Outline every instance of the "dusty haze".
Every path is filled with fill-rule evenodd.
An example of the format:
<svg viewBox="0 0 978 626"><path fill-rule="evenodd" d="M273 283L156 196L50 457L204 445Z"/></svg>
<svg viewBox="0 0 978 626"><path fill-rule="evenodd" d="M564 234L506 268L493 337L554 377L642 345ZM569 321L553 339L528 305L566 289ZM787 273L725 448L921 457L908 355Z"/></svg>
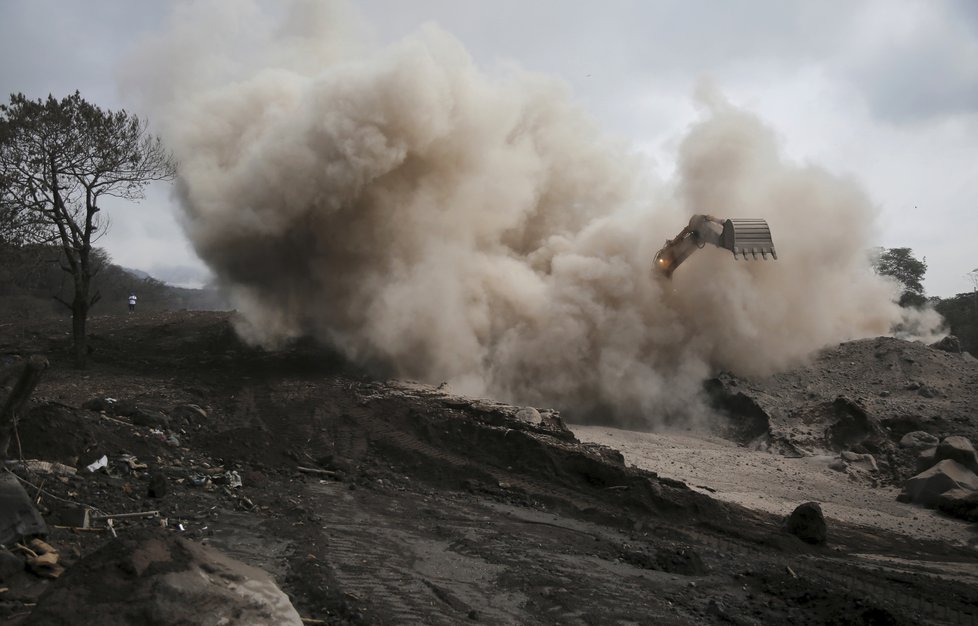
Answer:
<svg viewBox="0 0 978 626"><path fill-rule="evenodd" d="M704 114L679 145L675 180L654 181L647 164L625 144L606 137L577 105L562 82L513 67L478 68L459 42L433 25L385 49L369 45L369 33L346 4L298 3L277 23L246 2L201 3L176 10L169 30L148 43L132 63L129 84L138 86L180 163L179 186L187 232L198 252L229 289L244 319L239 330L246 339L268 346L311 333L358 361L402 377L450 383L456 391L649 423L695 415L701 380L717 367L743 374L763 374L796 364L816 349L848 339L887 333L901 318L894 286L873 275L866 260L873 238L874 206L856 184L817 167L785 161L773 132L750 113L733 107L707 86L697 96ZM779 254L779 262L736 262L727 250L703 249L683 265L671 284L656 281L649 272L651 255L695 213L768 219ZM914 319L920 333L934 330L936 318Z"/></svg>

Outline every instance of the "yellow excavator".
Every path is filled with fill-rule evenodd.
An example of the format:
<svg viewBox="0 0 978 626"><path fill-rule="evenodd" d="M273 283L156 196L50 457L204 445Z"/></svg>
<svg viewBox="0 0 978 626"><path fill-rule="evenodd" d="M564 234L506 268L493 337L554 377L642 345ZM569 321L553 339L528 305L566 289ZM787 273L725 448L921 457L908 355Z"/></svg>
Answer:
<svg viewBox="0 0 978 626"><path fill-rule="evenodd" d="M666 278L670 278L677 267L697 249L709 244L732 251L735 259L741 256L745 259L767 259L769 254L775 260L777 256L769 227L765 219L721 219L708 215L692 215L688 225L674 238L668 241L663 248L658 251L653 260L653 272Z"/></svg>

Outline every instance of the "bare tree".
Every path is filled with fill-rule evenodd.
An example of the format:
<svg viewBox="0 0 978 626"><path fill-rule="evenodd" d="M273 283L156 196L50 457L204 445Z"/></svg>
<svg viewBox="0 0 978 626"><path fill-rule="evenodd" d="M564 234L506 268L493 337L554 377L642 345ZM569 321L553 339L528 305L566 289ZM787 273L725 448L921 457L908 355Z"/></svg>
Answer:
<svg viewBox="0 0 978 626"><path fill-rule="evenodd" d="M11 224L18 224L37 237L49 236L59 243L65 258L63 269L72 276L74 289L71 302L58 298L72 313L75 366L84 367L87 360L86 325L89 309L100 297L99 293L90 293L95 258L92 245L106 229L108 221L101 217L99 202L104 197L138 200L143 198L145 188L151 181L172 179L175 175L175 162L158 137L149 134L146 121L124 111L112 112L89 103L77 92L62 99L30 100L22 94L12 94L8 105L0 106L0 208L10 213Z"/></svg>

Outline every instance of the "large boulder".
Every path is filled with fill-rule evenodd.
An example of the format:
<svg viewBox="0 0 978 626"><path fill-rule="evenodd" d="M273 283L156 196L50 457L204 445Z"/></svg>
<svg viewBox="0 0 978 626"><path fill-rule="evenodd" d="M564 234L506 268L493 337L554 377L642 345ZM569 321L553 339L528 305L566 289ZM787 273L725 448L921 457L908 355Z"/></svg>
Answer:
<svg viewBox="0 0 978 626"><path fill-rule="evenodd" d="M930 507L936 506L941 496L947 492L956 489L962 489L968 491L978 490L978 475L954 460L946 459L938 463L929 469L907 480L899 497L900 501L917 503Z"/></svg>
<svg viewBox="0 0 978 626"><path fill-rule="evenodd" d="M959 463L974 472L978 473L978 455L972 444L967 438L960 436L949 436L942 440L937 447L935 460L940 461L948 459L953 460Z"/></svg>
<svg viewBox="0 0 978 626"><path fill-rule="evenodd" d="M938 498L936 507L940 510L950 515L973 522L978 522L978 491L969 491L965 489L953 489L944 493Z"/></svg>
<svg viewBox="0 0 978 626"><path fill-rule="evenodd" d="M930 344L930 347L940 350L948 352L960 354L962 351L960 341L955 335L949 335L934 343Z"/></svg>
<svg viewBox="0 0 978 626"><path fill-rule="evenodd" d="M785 520L785 530L807 543L818 544L824 544L827 538L827 526L819 502L808 502L798 506Z"/></svg>
<svg viewBox="0 0 978 626"><path fill-rule="evenodd" d="M920 430L906 433L900 440L899 444L901 448L914 449L912 450L924 449L937 446L940 440L937 436Z"/></svg>
<svg viewBox="0 0 978 626"><path fill-rule="evenodd" d="M0 544L10 546L28 537L35 535L45 535L47 531L47 526L32 500L13 473L4 472L0 474Z"/></svg>
<svg viewBox="0 0 978 626"><path fill-rule="evenodd" d="M934 466L937 462L936 455L937 447L935 446L924 449L918 452L916 459L916 472L919 473L924 471Z"/></svg>
<svg viewBox="0 0 978 626"><path fill-rule="evenodd" d="M164 529L141 530L112 541L71 567L39 598L37 606L24 624L51 626L72 625L126 626L132 624L159 626L174 624L197 626L221 624L279 624L300 626L303 622L287 597L267 573L233 559L210 547L195 543Z"/></svg>

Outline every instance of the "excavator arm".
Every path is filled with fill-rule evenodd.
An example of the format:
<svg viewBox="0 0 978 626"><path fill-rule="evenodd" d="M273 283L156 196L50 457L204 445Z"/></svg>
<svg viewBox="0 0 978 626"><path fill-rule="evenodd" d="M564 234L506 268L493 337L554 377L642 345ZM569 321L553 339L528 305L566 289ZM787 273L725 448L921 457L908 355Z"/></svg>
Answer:
<svg viewBox="0 0 978 626"><path fill-rule="evenodd" d="M709 244L733 251L735 259L739 257L757 259L759 254L765 260L769 253L773 259L777 259L776 253L769 227L764 219L728 219L724 220L708 215L693 215L689 223L675 238L668 240L663 248L658 251L653 260L653 271L657 274L669 279L678 266L683 262L697 249Z"/></svg>

